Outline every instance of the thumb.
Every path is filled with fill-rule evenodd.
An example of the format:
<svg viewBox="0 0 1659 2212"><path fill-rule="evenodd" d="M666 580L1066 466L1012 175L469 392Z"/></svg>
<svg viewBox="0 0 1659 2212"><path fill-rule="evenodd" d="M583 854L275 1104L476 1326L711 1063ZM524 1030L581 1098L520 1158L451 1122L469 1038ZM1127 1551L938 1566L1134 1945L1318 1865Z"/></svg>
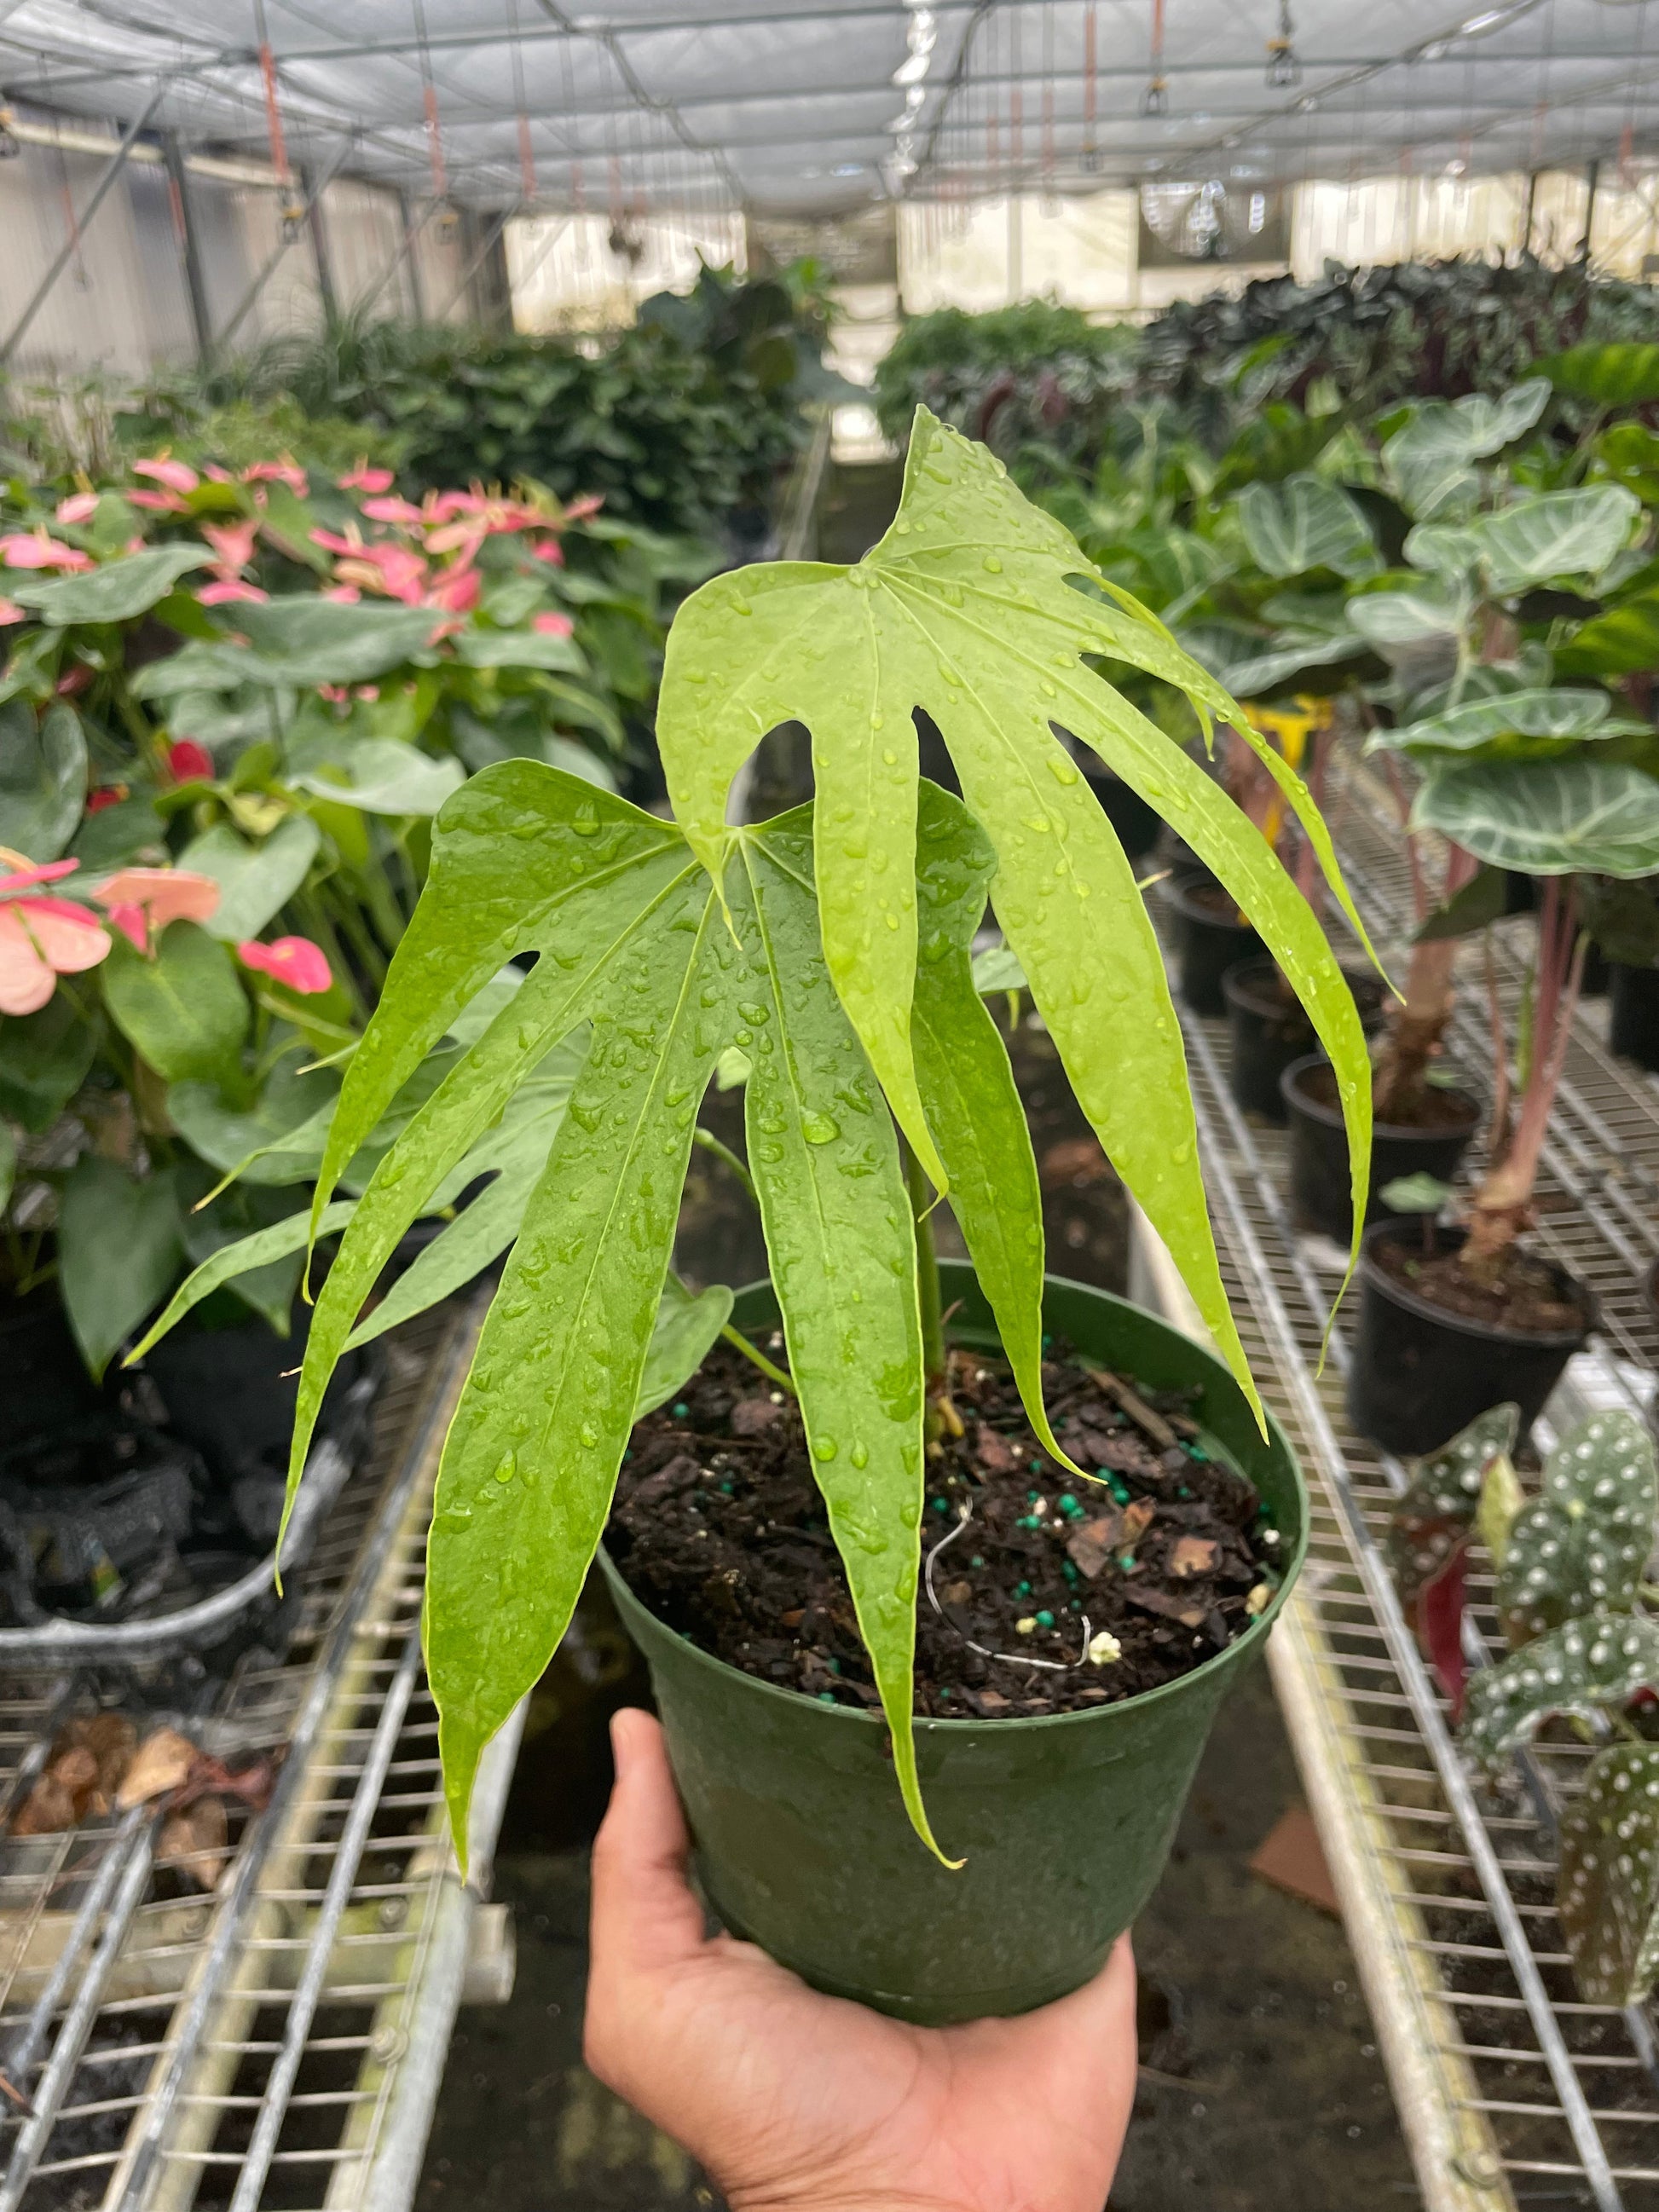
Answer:
<svg viewBox="0 0 1659 2212"><path fill-rule="evenodd" d="M594 1843L592 1875L591 1947L595 1973L649 1972L693 1954L704 1945L704 1916L684 1876L690 1843L658 1720L643 1711L626 1708L614 1714L611 1729L617 1773L609 1807Z"/></svg>

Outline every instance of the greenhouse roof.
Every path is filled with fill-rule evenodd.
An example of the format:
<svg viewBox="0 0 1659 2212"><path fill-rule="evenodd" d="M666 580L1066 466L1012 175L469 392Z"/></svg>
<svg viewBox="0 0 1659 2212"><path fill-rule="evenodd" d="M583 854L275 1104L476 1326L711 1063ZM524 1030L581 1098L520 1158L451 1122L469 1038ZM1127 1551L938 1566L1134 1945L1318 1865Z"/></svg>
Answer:
<svg viewBox="0 0 1659 2212"><path fill-rule="evenodd" d="M741 204L761 210L831 213L884 197L1084 190L1162 177L1347 178L1401 169L1459 174L1555 167L1659 150L1659 29L1646 0L1468 0L1463 10L1431 0L0 0L0 82L15 100L177 133L188 143L270 160L274 145L260 46L269 41L283 143L292 161L490 209Z"/></svg>

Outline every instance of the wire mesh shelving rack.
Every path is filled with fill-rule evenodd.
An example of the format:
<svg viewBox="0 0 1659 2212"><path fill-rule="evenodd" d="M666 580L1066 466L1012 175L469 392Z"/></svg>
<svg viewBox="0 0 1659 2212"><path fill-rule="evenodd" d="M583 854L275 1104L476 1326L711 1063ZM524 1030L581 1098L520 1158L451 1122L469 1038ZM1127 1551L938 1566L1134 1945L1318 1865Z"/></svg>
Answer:
<svg viewBox="0 0 1659 2212"><path fill-rule="evenodd" d="M14 2212L187 2212L191 2206L401 2212L411 2202L458 2003L508 1994L513 1956L505 1912L482 1901L519 1735L510 1724L488 1754L473 1811L471 1887L462 1887L445 1825L434 1711L422 1672L419 1628L425 1538L437 1457L479 1318L453 1308L394 1335L372 1445L331 1510L299 1583L294 1629L281 1664L252 1652L191 1734L218 1756L283 1751L268 1809L232 1819L211 1891L193 1890L160 1850L161 1821L144 1806L52 1835L0 1837L0 2070L12 2093L0 2125L0 2207ZM97 1682L69 1671L0 1678L0 1811L22 1802L65 1718L94 1706Z"/></svg>
<svg viewBox="0 0 1659 2212"><path fill-rule="evenodd" d="M1556 1731L1508 1784L1481 1785L1458 1755L1446 1707L1395 1597L1379 1545L1406 1470L1348 1429L1341 1406L1347 1343L1340 1321L1322 1374L1321 1340L1340 1273L1334 1252L1296 1234L1285 1199L1284 1133L1241 1115L1227 1088L1225 1025L1183 1014L1204 1164L1226 1286L1253 1365L1300 1452L1312 1496L1311 1548L1303 1581L1269 1647L1270 1664L1339 1893L1425 2203L1432 2212L1503 2212L1534 2203L1659 2212L1659 2064L1650 2014L1589 2006L1578 1999L1553 1904L1556 1820L1594 1748ZM1595 1009L1579 1017L1541 1179L1537 1244L1592 1285L1601 1308L1599 1342L1573 1363L1534 1434L1539 1442L1596 1405L1647 1407L1659 1338L1641 1279L1659 1251L1659 1085L1608 1054ZM1344 751L1334 762L1326 809L1358 906L1377 944L1400 945L1412 928L1410 866L1391 795L1360 760ZM1191 1323L1191 1307L1145 1223L1138 1224L1136 1292ZM1470 969L1452 1033L1452 1050L1480 1066L1488 1029L1483 980ZM1524 921L1498 930L1498 993L1511 1028L1524 978ZM1467 1641L1474 1664L1500 1648L1488 1581L1472 1576Z"/></svg>

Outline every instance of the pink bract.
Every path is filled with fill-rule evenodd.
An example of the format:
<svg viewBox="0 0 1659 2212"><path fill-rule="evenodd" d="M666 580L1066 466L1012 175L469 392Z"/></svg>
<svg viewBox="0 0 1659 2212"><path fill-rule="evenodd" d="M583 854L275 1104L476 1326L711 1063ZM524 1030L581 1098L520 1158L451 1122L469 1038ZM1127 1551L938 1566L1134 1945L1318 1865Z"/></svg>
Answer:
<svg viewBox="0 0 1659 2212"><path fill-rule="evenodd" d="M246 483L278 482L285 484L301 498L307 495L309 489L308 479L290 456L283 456L281 459L255 463L242 471L242 480Z"/></svg>
<svg viewBox="0 0 1659 2212"><path fill-rule="evenodd" d="M327 958L319 947L303 936L288 935L267 944L252 939L237 945L238 956L245 966L267 975L299 994L310 995L328 991L333 980Z"/></svg>
<svg viewBox="0 0 1659 2212"><path fill-rule="evenodd" d="M52 538L44 528L30 532L14 532L0 538L0 554L8 568L24 569L55 569L82 571L94 565L89 555Z"/></svg>
<svg viewBox="0 0 1659 2212"><path fill-rule="evenodd" d="M0 877L0 1014L21 1015L39 1010L52 998L58 975L80 972L98 963L107 955L111 942L101 923L82 905L38 892L34 887L72 873L79 864L72 860L38 865L6 848L0 848L0 865L9 871Z"/></svg>
<svg viewBox="0 0 1659 2212"><path fill-rule="evenodd" d="M426 604L440 607L452 613L467 613L477 605L482 594L482 579L477 571L470 568L451 568L440 578L426 595Z"/></svg>
<svg viewBox="0 0 1659 2212"><path fill-rule="evenodd" d="M362 502L362 514L369 520L407 526L420 526L426 519L423 510L399 495L368 497Z"/></svg>
<svg viewBox="0 0 1659 2212"><path fill-rule="evenodd" d="M227 524L204 523L201 535L214 550L217 564L222 570L238 571L246 567L253 558L258 525L252 518Z"/></svg>
<svg viewBox="0 0 1659 2212"><path fill-rule="evenodd" d="M9 626L27 619L27 611L9 599L0 598L0 627Z"/></svg>
<svg viewBox="0 0 1659 2212"><path fill-rule="evenodd" d="M177 920L205 921L216 910L222 892L215 879L190 871L133 866L119 871L94 890L93 896L106 912L112 926L119 929L141 952L149 952L150 937Z"/></svg>
<svg viewBox="0 0 1659 2212"><path fill-rule="evenodd" d="M99 494L88 491L69 495L60 501L55 510L55 518L60 525L75 526L88 520L95 514L99 503Z"/></svg>
<svg viewBox="0 0 1659 2212"><path fill-rule="evenodd" d="M189 493L198 488L201 478L195 469L163 453L160 456L140 459L133 464L132 474L148 478L177 493Z"/></svg>
<svg viewBox="0 0 1659 2212"><path fill-rule="evenodd" d="M377 495L389 491L394 481L394 472L389 469L372 466L361 460L353 470L337 479L337 489L354 489Z"/></svg>
<svg viewBox="0 0 1659 2212"><path fill-rule="evenodd" d="M570 617L562 612L547 611L537 614L532 619L532 629L538 633L563 637L570 636L574 625Z"/></svg>
<svg viewBox="0 0 1659 2212"><path fill-rule="evenodd" d="M219 577L198 588L196 597L200 604L210 606L236 602L268 602L270 595L267 592L242 579Z"/></svg>

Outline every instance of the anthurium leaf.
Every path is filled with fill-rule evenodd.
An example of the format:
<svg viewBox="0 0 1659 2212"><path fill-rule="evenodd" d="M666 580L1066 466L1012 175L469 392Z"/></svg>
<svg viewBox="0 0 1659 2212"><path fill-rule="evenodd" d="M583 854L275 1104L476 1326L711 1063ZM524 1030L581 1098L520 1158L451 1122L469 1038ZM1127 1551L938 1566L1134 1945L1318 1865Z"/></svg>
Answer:
<svg viewBox="0 0 1659 2212"><path fill-rule="evenodd" d="M90 1373L99 1380L114 1352L167 1293L183 1255L178 1195L171 1168L137 1180L118 1163L84 1153L70 1170L60 1191L57 1231L61 1291L72 1331Z"/></svg>
<svg viewBox="0 0 1659 2212"><path fill-rule="evenodd" d="M1470 1683L1462 1740L1474 1758L1492 1766L1533 1735L1547 1718L1559 1714L1595 1717L1603 1708L1620 1708L1643 1686L1659 1686L1659 1626L1640 1615L1596 1611L1568 1621L1493 1666L1479 1670Z"/></svg>
<svg viewBox="0 0 1659 2212"><path fill-rule="evenodd" d="M1624 487L1603 483L1545 494L1519 501L1480 518L1471 528L1493 589L1502 593L1516 592L1554 577L1599 574L1626 544L1642 512L1640 501Z"/></svg>
<svg viewBox="0 0 1659 2212"><path fill-rule="evenodd" d="M1514 1449L1518 1430L1518 1409L1505 1402L1486 1411L1438 1451L1419 1461L1409 1486L1391 1507L1385 1546L1386 1557L1403 1604L1410 1610L1424 1586L1437 1575L1474 1527L1486 1468Z"/></svg>
<svg viewBox="0 0 1659 2212"><path fill-rule="evenodd" d="M1348 603L1349 624L1369 643L1378 648L1396 647L1433 637L1455 637L1469 617L1473 603L1468 592L1427 579L1410 590L1359 593Z"/></svg>
<svg viewBox="0 0 1659 2212"><path fill-rule="evenodd" d="M285 817L260 844L251 844L228 823L220 823L193 839L179 857L179 867L211 877L221 886L219 905L204 926L221 940L234 945L255 938L302 885L322 840L318 824L307 814Z"/></svg>
<svg viewBox="0 0 1659 2212"><path fill-rule="evenodd" d="M539 969L573 961L573 971L602 963L612 943L675 878L691 870L684 842L674 829L583 781L538 763L514 760L483 770L454 794L435 822L428 883L391 963L380 1004L349 1066L319 1175L316 1207L319 1212L343 1170L417 1066L514 952L545 950ZM586 911L583 921L566 919L578 907ZM580 1017L573 993L571 1024Z"/></svg>
<svg viewBox="0 0 1659 2212"><path fill-rule="evenodd" d="M1373 650L1369 640L1349 629L1334 633L1291 626L1276 632L1276 644L1264 651L1255 647L1219 662L1194 641L1194 647L1224 676L1229 688L1244 698L1274 690L1291 678L1315 669L1338 669ZM1317 692L1322 687L1316 682L1307 688Z"/></svg>
<svg viewBox="0 0 1659 2212"><path fill-rule="evenodd" d="M710 885L702 909L665 944L629 954L615 979L608 1010L595 1017L592 1047L491 1309L443 1451L428 1550L427 1652L453 1834L464 1840L472 1781L482 1749L544 1670L565 1628L599 1543L629 1432L666 1271L698 1103L731 1029L730 971L738 957Z"/></svg>
<svg viewBox="0 0 1659 2212"><path fill-rule="evenodd" d="M7 594L53 625L125 622L146 612L170 592L179 578L191 569L205 566L211 556L200 545L176 544L150 548L110 561L82 574L56 576L7 574Z"/></svg>
<svg viewBox="0 0 1659 2212"><path fill-rule="evenodd" d="M1617 1613L1631 1610L1653 1541L1656 1511L1659 1507L1653 1444L1644 1425L1630 1413L1617 1410L1595 1415L1560 1441L1547 1457L1541 1492L1513 1522L1496 1589L1496 1602L1508 1643L1516 1650L1569 1620L1597 1609Z"/></svg>
<svg viewBox="0 0 1659 2212"><path fill-rule="evenodd" d="M506 629L469 627L458 634L454 641L457 658L468 665L481 668L526 667L578 675L587 672L587 658L574 637L524 628Z"/></svg>
<svg viewBox="0 0 1659 2212"><path fill-rule="evenodd" d="M1535 424L1550 397L1550 385L1540 376L1516 387L1496 399L1477 393L1451 403L1430 401L1415 410L1410 421L1385 442L1382 453L1406 506L1415 517L1425 520L1472 507L1480 489L1474 462L1495 455Z"/></svg>
<svg viewBox="0 0 1659 2212"><path fill-rule="evenodd" d="M466 776L462 763L450 757L434 757L410 744L389 738L321 738L300 742L292 750L283 779L291 787L375 814L434 815Z"/></svg>
<svg viewBox="0 0 1659 2212"><path fill-rule="evenodd" d="M671 1269L665 1282L654 1328L641 1372L634 1416L636 1421L674 1396L699 1368L731 1316L734 1294L727 1285L714 1285L695 1295Z"/></svg>
<svg viewBox="0 0 1659 2212"><path fill-rule="evenodd" d="M1484 862L1539 877L1586 872L1632 878L1659 872L1659 781L1632 765L1571 757L1561 760L1492 763L1433 768L1425 779L1413 804L1412 827L1435 829Z"/></svg>
<svg viewBox="0 0 1659 2212"><path fill-rule="evenodd" d="M727 895L748 963L738 982L738 1038L752 1036L753 1069L744 1096L748 1152L810 1452L891 1734L896 1774L915 1832L937 1852L920 1796L910 1720L922 1502L923 1380L913 1219L892 1125L855 1032L829 986L813 890L811 811L803 809L744 835Z"/></svg>
<svg viewBox="0 0 1659 2212"><path fill-rule="evenodd" d="M1579 1996L1587 2004L1623 2008L1644 2003L1659 1973L1659 1743L1620 1743L1600 1751L1585 1769L1581 1792L1565 1809L1561 1820L1556 1907L1571 1953ZM1657 347L1632 349L1659 354Z"/></svg>
<svg viewBox="0 0 1659 2212"><path fill-rule="evenodd" d="M1310 474L1290 476L1281 485L1251 484L1239 496L1239 519L1248 550L1259 567L1273 576L1291 577L1323 568L1351 578L1373 574L1382 566L1369 524L1360 507L1341 489Z"/></svg>
<svg viewBox="0 0 1659 2212"><path fill-rule="evenodd" d="M1556 652L1557 669L1562 676L1610 678L1626 674L1644 672L1659 665L1659 592L1641 593L1588 621Z"/></svg>
<svg viewBox="0 0 1659 2212"><path fill-rule="evenodd" d="M263 603L238 604L230 627L247 638L254 664L246 671L246 681L295 681L292 670L303 667L307 689L322 683L345 684L368 681L386 673L426 647L440 617L434 610L375 601L351 603L328 600L311 592L298 592Z"/></svg>
<svg viewBox="0 0 1659 2212"><path fill-rule="evenodd" d="M150 1066L168 1083L215 1077L233 1065L248 1027L249 1005L228 948L192 923L179 920L163 930L152 957L141 954L118 933L112 933L111 951L101 969L105 1002L118 1027Z"/></svg>
<svg viewBox="0 0 1659 2212"><path fill-rule="evenodd" d="M1535 367L1554 388L1594 401L1602 407L1624 409L1659 400L1659 344L1628 343L1578 345L1540 361Z"/></svg>
<svg viewBox="0 0 1659 2212"><path fill-rule="evenodd" d="M795 716L812 729L817 791L815 862L826 955L836 988L906 1133L936 1181L936 1158L915 1090L908 1022L915 971L914 860L916 757L913 709L925 708L945 736L969 805L997 850L997 911L1085 1109L1121 1175L1151 1216L1246 1389L1248 1375L1220 1284L1198 1163L1183 1054L1158 946L1118 842L1053 726L1068 728L1172 821L1246 910L1302 994L1336 1065L1360 1174L1365 1172L1370 1085L1358 1022L1322 932L1251 825L1183 750L1084 667L1085 653L1123 662L1182 689L1201 710L1245 720L1235 703L1146 611L1088 589L1089 563L1061 526L1028 504L988 453L939 425L919 409L899 515L883 542L854 569L789 565L718 578L688 602L671 633L658 731L676 813L694 848L717 866L731 776L764 731ZM1274 757L1267 763L1334 877L1330 842L1298 779Z"/></svg>
<svg viewBox="0 0 1659 2212"><path fill-rule="evenodd" d="M88 752L79 714L63 701L51 705L37 723L34 708L25 699L12 699L0 705L0 845L38 864L55 860L64 852L80 823L88 787Z"/></svg>
<svg viewBox="0 0 1659 2212"><path fill-rule="evenodd" d="M167 1093L167 1112L182 1136L201 1158L222 1171L239 1170L240 1178L254 1184L276 1185L307 1178L320 1155L320 1130L326 1127L325 1114L338 1091L338 1079L331 1069L301 1071L293 1054L272 1069L251 1109L228 1106L217 1085L197 1079L173 1084ZM283 1142L309 1125L310 1140L290 1150Z"/></svg>
<svg viewBox="0 0 1659 2212"><path fill-rule="evenodd" d="M1604 691L1588 689L1535 687L1470 700L1399 727L1375 732L1365 750L1431 753L1469 751L1510 735L1545 738L1601 738L1640 733L1647 726L1613 714L1613 701Z"/></svg>
<svg viewBox="0 0 1659 2212"><path fill-rule="evenodd" d="M127 1356L125 1365L137 1362L198 1304L217 1290L246 1275L304 1252L312 1237L307 1212L301 1210L218 1249L195 1268L177 1290L165 1309ZM342 1200L329 1206L318 1225L318 1235L329 1236L347 1226L356 1209L357 1200Z"/></svg>
<svg viewBox="0 0 1659 2212"><path fill-rule="evenodd" d="M59 992L44 1007L29 1015L0 1018L0 1115L18 1121L30 1133L40 1134L50 1127L84 1081L97 1052L100 1026L77 1012L66 994Z"/></svg>
<svg viewBox="0 0 1659 2212"><path fill-rule="evenodd" d="M167 823L149 797L137 793L83 816L70 843L69 853L88 875L112 871L141 859L148 864L163 865L167 857L165 847Z"/></svg>
<svg viewBox="0 0 1659 2212"><path fill-rule="evenodd" d="M1085 1478L1054 1438L1043 1405L1041 1378L1044 1256L1041 1188L1024 1111L1001 1038L983 1005L969 954L997 864L988 838L960 802L926 779L921 783L917 828L919 959L912 1013L912 1041L921 1096L951 1182L951 1201L1035 1433L1047 1451Z"/></svg>

